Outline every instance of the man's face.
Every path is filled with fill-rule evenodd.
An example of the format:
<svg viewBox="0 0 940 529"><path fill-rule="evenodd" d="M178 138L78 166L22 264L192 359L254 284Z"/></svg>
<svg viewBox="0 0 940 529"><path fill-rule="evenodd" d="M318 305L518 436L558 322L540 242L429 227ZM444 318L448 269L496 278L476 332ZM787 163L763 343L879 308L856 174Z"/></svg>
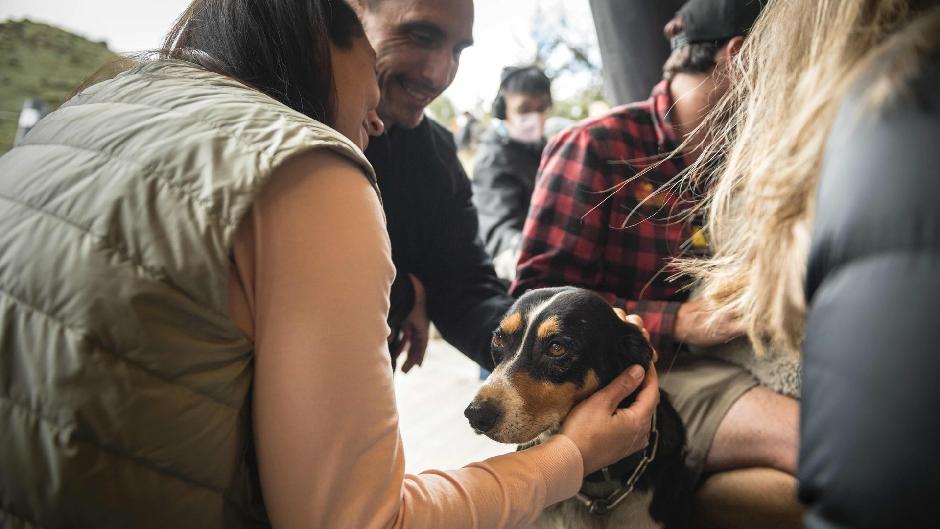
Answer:
<svg viewBox="0 0 940 529"><path fill-rule="evenodd" d="M461 52L472 44L473 0L382 0L373 9L362 9L362 19L368 37L377 54L377 67L381 98L378 111L387 128L396 125L411 129L421 123L424 109L449 86L455 77Z"/></svg>
<svg viewBox="0 0 940 529"><path fill-rule="evenodd" d="M527 144L537 144L544 141L544 131L545 125L551 105L551 98L549 94L529 93L509 93L503 94L506 112L505 124L510 137L519 142Z"/></svg>

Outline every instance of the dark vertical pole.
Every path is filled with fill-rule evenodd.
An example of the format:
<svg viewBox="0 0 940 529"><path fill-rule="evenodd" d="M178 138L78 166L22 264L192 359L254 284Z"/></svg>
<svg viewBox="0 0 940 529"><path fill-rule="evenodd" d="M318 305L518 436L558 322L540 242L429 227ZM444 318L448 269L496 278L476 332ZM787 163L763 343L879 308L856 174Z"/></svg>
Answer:
<svg viewBox="0 0 940 529"><path fill-rule="evenodd" d="M605 87L610 102L614 106L648 98L651 88L662 78L662 66L669 54L669 46L663 34L663 28L686 0L589 0L596 28L603 63Z"/></svg>

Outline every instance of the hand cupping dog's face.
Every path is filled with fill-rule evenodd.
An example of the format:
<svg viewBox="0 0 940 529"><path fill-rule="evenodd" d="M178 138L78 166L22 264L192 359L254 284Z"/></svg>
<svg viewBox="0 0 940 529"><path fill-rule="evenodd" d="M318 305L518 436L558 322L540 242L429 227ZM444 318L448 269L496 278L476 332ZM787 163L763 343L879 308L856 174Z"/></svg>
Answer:
<svg viewBox="0 0 940 529"><path fill-rule="evenodd" d="M632 364L648 365L653 353L639 328L621 320L604 299L589 291L575 288L554 288L529 291L515 303L494 332L491 347L496 367L465 412L470 424L477 432L503 443L525 443L560 424L573 406L606 384Z"/></svg>

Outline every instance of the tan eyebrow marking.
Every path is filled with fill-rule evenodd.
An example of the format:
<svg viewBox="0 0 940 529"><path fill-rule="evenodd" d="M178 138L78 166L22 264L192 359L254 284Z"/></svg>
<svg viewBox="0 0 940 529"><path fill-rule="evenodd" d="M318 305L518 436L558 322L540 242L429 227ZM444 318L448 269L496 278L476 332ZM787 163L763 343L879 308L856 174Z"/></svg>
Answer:
<svg viewBox="0 0 940 529"><path fill-rule="evenodd" d="M537 329L537 336L540 338L545 338L559 332L560 328L560 321L554 314L542 322Z"/></svg>
<svg viewBox="0 0 940 529"><path fill-rule="evenodd" d="M500 328L504 333L511 334L517 332L522 326L523 320L522 316L519 312L515 312L503 319L500 324Z"/></svg>

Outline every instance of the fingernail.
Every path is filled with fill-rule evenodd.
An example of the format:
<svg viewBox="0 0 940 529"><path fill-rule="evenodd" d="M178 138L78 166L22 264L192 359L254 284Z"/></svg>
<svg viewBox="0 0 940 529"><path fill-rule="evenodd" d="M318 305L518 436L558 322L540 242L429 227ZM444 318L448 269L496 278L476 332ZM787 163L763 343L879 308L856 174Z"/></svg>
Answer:
<svg viewBox="0 0 940 529"><path fill-rule="evenodd" d="M639 380L643 378L645 371L640 365L635 365L630 368L628 372L631 377L637 380Z"/></svg>

